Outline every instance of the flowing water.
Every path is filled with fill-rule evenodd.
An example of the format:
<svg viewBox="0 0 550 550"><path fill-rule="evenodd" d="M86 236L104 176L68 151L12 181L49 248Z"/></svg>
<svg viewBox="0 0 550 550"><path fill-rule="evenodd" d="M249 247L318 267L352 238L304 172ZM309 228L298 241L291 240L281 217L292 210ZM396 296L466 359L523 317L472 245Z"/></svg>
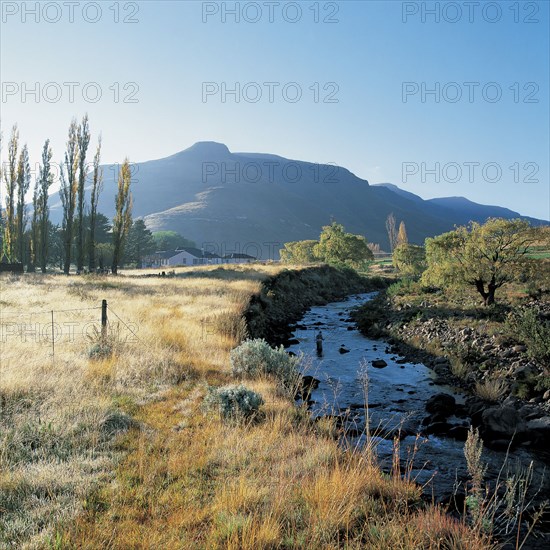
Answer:
<svg viewBox="0 0 550 550"><path fill-rule="evenodd" d="M370 440L375 449L381 467L385 470L391 469L394 450L394 436L400 432L400 452L402 471L409 467L411 477L424 487L424 493L435 495L436 499L451 496L458 485L463 488L468 477L464 452L464 442L443 435L417 436L423 419L428 415L425 409L426 401L436 393L447 393L453 395L458 403L464 403L465 396L455 389L434 383L434 372L424 365L406 362L403 358L391 353L385 342L369 339L359 333L350 317L351 311L376 295L372 293L349 296L347 300L311 308L298 324L293 337L299 342L286 349L295 353L303 353L312 360L307 373L320 381L318 388L312 391L310 407L313 417L345 414L347 428L352 428L346 444L362 447L366 441L366 418L368 413ZM544 469L543 465L525 449L519 447L506 458L506 453L484 449L483 460L488 463L487 480L496 479L504 462L508 468L527 467L531 460L535 461L535 484L539 483ZM316 336L320 329L323 337L323 356L318 358L316 351ZM450 423L467 426L467 419L451 418ZM388 365L381 368L372 367L372 361L384 360Z"/></svg>

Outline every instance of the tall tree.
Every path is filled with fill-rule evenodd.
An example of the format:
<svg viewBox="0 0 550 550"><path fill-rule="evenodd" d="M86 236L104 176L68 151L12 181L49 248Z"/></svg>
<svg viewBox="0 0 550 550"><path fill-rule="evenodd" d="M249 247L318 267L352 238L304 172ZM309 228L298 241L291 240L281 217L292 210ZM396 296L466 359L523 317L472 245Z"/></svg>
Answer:
<svg viewBox="0 0 550 550"><path fill-rule="evenodd" d="M133 223L129 231L126 249L124 256L129 262L135 262L137 267L142 268L142 257L155 251L155 243L153 239L151 231L146 227L145 222L141 219L136 219Z"/></svg>
<svg viewBox="0 0 550 550"><path fill-rule="evenodd" d="M19 133L16 125L13 125L12 132L8 145L8 165L6 170L4 170L4 176L6 184L6 212L4 224L3 253L9 261L13 261L15 253L15 235L16 231L15 220L15 193L17 182L17 158L19 138Z"/></svg>
<svg viewBox="0 0 550 550"><path fill-rule="evenodd" d="M77 223L76 246L77 272L82 272L84 265L84 258L85 254L84 245L84 217L85 195L86 165L86 155L90 140L90 135L88 119L87 113L83 118L81 123L78 128L78 149L79 153L77 205Z"/></svg>
<svg viewBox="0 0 550 550"><path fill-rule="evenodd" d="M60 193L63 209L64 268L63 266L64 273L68 275L70 271L71 259L71 252L73 237L75 204L78 188L77 172L78 168L78 128L76 119L73 119L69 127L68 138L64 161L61 165L61 186ZM67 173L65 176L65 169Z"/></svg>
<svg viewBox="0 0 550 550"><path fill-rule="evenodd" d="M99 136L97 147L93 162L93 180L90 201L90 231L88 245L88 265L91 272L95 270L96 224L97 226L97 211L99 196L103 187L103 173L100 166L101 152L101 136Z"/></svg>
<svg viewBox="0 0 550 550"><path fill-rule="evenodd" d="M30 234L30 250L28 271L35 271L35 268L37 261L40 248L40 242L41 238L40 233L40 221L39 191L40 188L39 177L36 177L33 193L33 209Z"/></svg>
<svg viewBox="0 0 550 550"><path fill-rule="evenodd" d="M396 240L396 246L409 243L408 242L408 238L404 221L401 221L400 223L398 232Z"/></svg>
<svg viewBox="0 0 550 550"><path fill-rule="evenodd" d="M397 244L393 254L393 264L403 275L415 277L421 275L426 267L426 257L424 247L407 243Z"/></svg>
<svg viewBox="0 0 550 550"><path fill-rule="evenodd" d="M473 286L482 297L485 305L494 304L496 290L519 275L521 271L520 267L523 259L534 239L534 234L527 222L519 219L511 220L492 218L482 225L474 221L467 227L459 227L455 230L426 240L426 253L427 269L421 278L426 284L445 285L455 283Z"/></svg>
<svg viewBox="0 0 550 550"><path fill-rule="evenodd" d="M390 246L390 250L392 253L396 245L396 240L397 236L396 229L396 220L394 215L392 211L387 217L386 222L386 228L388 236Z"/></svg>
<svg viewBox="0 0 550 550"><path fill-rule="evenodd" d="M118 180L118 189L115 201L115 215L113 221L113 250L112 273L117 274L119 264L123 251L125 242L132 222L131 215L132 210L131 179L131 168L127 157L121 167Z"/></svg>
<svg viewBox="0 0 550 550"><path fill-rule="evenodd" d="M53 174L51 168L51 164L52 152L49 139L47 139L43 147L41 163L39 169L39 186L37 200L37 204L39 216L38 223L39 228L38 231L39 236L38 243L38 248L35 252L42 271L45 274L48 258L48 250L50 233L49 228L49 214L48 197L49 189L53 182Z"/></svg>
<svg viewBox="0 0 550 550"><path fill-rule="evenodd" d="M301 241L288 242L284 244L284 248L280 250L280 256L282 261L286 263L295 263L299 264L310 263L321 260L315 256L315 248L319 243L319 241L311 240L305 240Z"/></svg>
<svg viewBox="0 0 550 550"><path fill-rule="evenodd" d="M373 259L373 255L367 244L365 237L345 232L343 225L333 222L330 226L323 226L319 241L313 248L313 252L316 257L330 264L343 264L355 267L361 267L365 262Z"/></svg>
<svg viewBox="0 0 550 550"><path fill-rule="evenodd" d="M158 231L153 233L153 237L157 251L162 251L175 250L179 248L190 247L196 247L196 243L188 239L174 231Z"/></svg>
<svg viewBox="0 0 550 550"><path fill-rule="evenodd" d="M29 158L27 145L25 144L22 149L19 157L17 173L17 195L16 218L16 232L17 254L20 262L24 262L26 256L25 251L26 246L25 239L25 230L27 221L26 216L26 211L25 196L29 189L31 179Z"/></svg>

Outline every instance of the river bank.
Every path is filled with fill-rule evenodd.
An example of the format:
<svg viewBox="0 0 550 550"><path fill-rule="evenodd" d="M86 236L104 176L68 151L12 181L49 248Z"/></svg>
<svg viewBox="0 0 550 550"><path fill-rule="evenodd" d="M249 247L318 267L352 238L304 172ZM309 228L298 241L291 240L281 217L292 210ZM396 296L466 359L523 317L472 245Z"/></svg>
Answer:
<svg viewBox="0 0 550 550"><path fill-rule="evenodd" d="M380 340L369 339L355 330L354 313L358 307L375 299L376 293L349 296L346 300L310 308L293 327L293 343L286 349L291 353L303 353L309 358L307 375L315 381L307 395L309 412L316 421L333 420L339 428L341 443L345 448L356 449L369 447L377 458L377 463L385 472L392 473L397 469L405 476L421 486L426 499L440 503L459 516L464 513L470 478L465 455L465 444L469 428L474 425L470 412L470 396L459 388L445 383L445 379L423 364L399 354L395 347ZM522 445L514 450L487 448L483 451L483 462L486 466L484 482L493 487L507 479L521 478L531 472L529 498L533 498L532 509L540 505L550 487L544 476L544 459L527 445ZM537 548L545 536L546 526L541 527L534 542L523 547ZM316 354L316 335L320 330L323 336L323 356ZM396 450L400 458L396 464Z"/></svg>

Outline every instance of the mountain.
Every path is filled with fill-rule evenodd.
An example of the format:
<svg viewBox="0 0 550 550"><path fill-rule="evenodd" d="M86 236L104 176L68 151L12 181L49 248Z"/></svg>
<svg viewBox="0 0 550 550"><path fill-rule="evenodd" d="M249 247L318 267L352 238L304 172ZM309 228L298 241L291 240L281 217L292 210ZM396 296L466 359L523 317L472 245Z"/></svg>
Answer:
<svg viewBox="0 0 550 550"><path fill-rule="evenodd" d="M427 202L446 208L455 212L457 218L461 224L467 223L471 220L482 220L491 217L497 217L509 219L521 217L529 221L534 224L539 224L540 220L533 218L522 216L516 212L503 207L479 204L471 201L463 197L449 197L445 198L439 198L429 199Z"/></svg>
<svg viewBox="0 0 550 550"><path fill-rule="evenodd" d="M233 153L223 144L212 142L199 142L189 148L166 158L133 164L132 192L134 200L133 217L143 217L150 230L174 230L209 250L221 254L241 252L264 258L272 258L285 242L318 237L322 226L334 219L343 224L347 231L366 236L370 242L379 243L384 250L389 248L384 220L392 211L398 222L405 221L410 242L422 243L425 238L450 230L456 224L475 219L484 222L486 209L497 209L505 217L519 217L519 214L496 207L486 207L467 201L463 203L450 199L424 200L391 184L371 185L345 168L288 159L276 155L256 153ZM98 210L111 218L114 213L114 199L118 174L118 165L105 165L104 169L105 183ZM61 221L61 204L58 196L52 196L52 221Z"/></svg>

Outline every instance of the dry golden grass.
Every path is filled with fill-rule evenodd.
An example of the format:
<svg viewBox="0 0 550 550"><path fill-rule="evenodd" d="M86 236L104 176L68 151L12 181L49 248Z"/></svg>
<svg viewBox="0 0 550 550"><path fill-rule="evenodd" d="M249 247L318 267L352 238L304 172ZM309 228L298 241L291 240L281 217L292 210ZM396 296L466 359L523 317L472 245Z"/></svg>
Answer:
<svg viewBox="0 0 550 550"><path fill-rule="evenodd" d="M259 291L262 280L281 269L275 266L183 268L179 277L152 278L120 277L3 276L0 280L2 317L27 322L31 310L47 311L40 322L47 326L48 311L97 307L104 298L109 302L113 355L91 360L88 353L92 343L79 332L86 323L99 320L99 309L53 314L57 322L75 322L76 338L56 342L54 358L49 343L11 335L2 342L0 444L0 545L33 548L223 548L246 549L271 548L490 548L484 536L421 504L417 487L397 476L384 476L367 455L342 450L327 428L318 428L309 421L307 413L282 397L271 380L246 381L247 385L264 396L261 418L245 424L224 424L218 416L205 414L200 406L207 386L229 383L229 352L246 334L241 317L251 295ZM137 339L123 323L131 323Z"/></svg>

